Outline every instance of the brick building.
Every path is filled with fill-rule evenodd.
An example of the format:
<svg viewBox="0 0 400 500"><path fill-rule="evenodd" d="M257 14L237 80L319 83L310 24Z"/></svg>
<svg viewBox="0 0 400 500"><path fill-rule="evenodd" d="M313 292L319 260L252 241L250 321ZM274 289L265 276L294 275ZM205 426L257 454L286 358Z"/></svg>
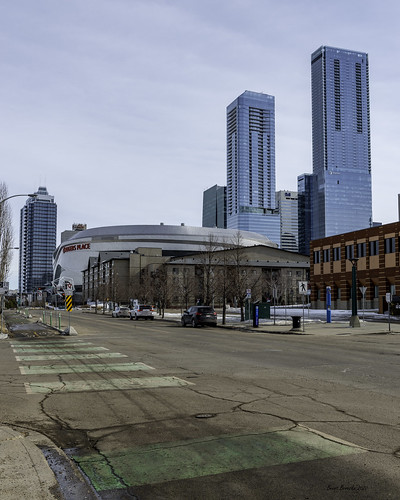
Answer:
<svg viewBox="0 0 400 500"><path fill-rule="evenodd" d="M386 305L385 296L387 292L400 295L400 274L399 259L400 242L399 238L400 230L400 221L388 224L310 241L310 263L311 303L313 308L326 308L326 287L331 286L332 309L351 309L352 269L351 259L357 259L357 299L359 307L363 307L361 287L366 287L364 308L379 308L380 312L384 311Z"/></svg>

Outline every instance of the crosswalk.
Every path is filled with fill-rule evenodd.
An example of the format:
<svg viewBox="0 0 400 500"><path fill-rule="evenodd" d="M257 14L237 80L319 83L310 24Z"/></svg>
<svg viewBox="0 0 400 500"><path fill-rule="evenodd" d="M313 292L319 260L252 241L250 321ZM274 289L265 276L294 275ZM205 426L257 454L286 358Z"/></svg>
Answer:
<svg viewBox="0 0 400 500"><path fill-rule="evenodd" d="M94 345L90 342L75 340L64 339L55 341L39 342L30 342L24 341L10 343L19 366L20 374L29 378L24 384L26 394L39 394L93 391L134 390L148 388L183 387L194 384L174 376L162 376L150 375L155 368L141 362L126 362L127 355L116 352L110 352L108 348ZM78 380L67 378L78 374ZM118 374L117 379L112 376ZM109 374L111 378L104 378ZM67 377L61 378L62 374Z"/></svg>

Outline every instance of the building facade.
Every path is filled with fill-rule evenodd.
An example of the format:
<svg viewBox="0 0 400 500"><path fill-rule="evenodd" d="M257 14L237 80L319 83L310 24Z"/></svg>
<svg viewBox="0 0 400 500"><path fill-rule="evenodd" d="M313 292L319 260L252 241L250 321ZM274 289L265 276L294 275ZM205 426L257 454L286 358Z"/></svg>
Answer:
<svg viewBox="0 0 400 500"><path fill-rule="evenodd" d="M56 248L57 212L57 206L54 201L54 197L48 194L47 188L42 186L34 193L38 196L27 200L25 206L21 209L20 220L20 247L19 270L19 289L20 293L34 293L38 288L43 288L51 282L53 278L53 254Z"/></svg>
<svg viewBox="0 0 400 500"><path fill-rule="evenodd" d="M263 235L280 245L280 222L275 199L275 100L273 96L249 91L245 91L227 107L227 228L256 232Z"/></svg>
<svg viewBox="0 0 400 500"><path fill-rule="evenodd" d="M311 238L316 239L365 228L372 226L371 162L370 139L369 72L368 54L364 53L330 47L322 46L311 55L312 107L312 140L314 187Z"/></svg>
<svg viewBox="0 0 400 500"><path fill-rule="evenodd" d="M286 190L284 191L277 191L276 196L280 219L280 240L281 242L280 247L281 249L297 253L299 250L299 246L298 242L299 238L298 229L298 193L296 192Z"/></svg>
<svg viewBox="0 0 400 500"><path fill-rule="evenodd" d="M313 174L308 174L306 173L298 176L298 217L299 249L299 253L306 255L310 255L310 247L312 223L312 205L313 181L314 177Z"/></svg>
<svg viewBox="0 0 400 500"><path fill-rule="evenodd" d="M298 291L298 282L309 279L309 258L272 247L257 245L250 247L242 247L239 251L235 249L215 250L210 253L202 252L176 257L165 257L161 249L140 247L134 252L102 252L96 257L91 257L83 271L83 302L90 301L128 303L135 298L154 304L158 302L160 288L164 288L165 298L168 306L187 308L191 305L201 303L212 303L218 308L225 300L233 304L244 300L250 288L252 301L272 300L275 289L279 304L293 304L301 301ZM241 288L232 287L232 280L239 268ZM161 270L162 286L157 274Z"/></svg>
<svg viewBox="0 0 400 500"><path fill-rule="evenodd" d="M318 308L326 308L326 290L329 285L331 289L332 309L351 309L352 277L353 261L356 265L357 271L357 285L356 290L359 307L363 306L362 289L365 288L364 303L364 308L378 308L382 313L385 306L385 294L400 295L400 222L396 222L379 226L311 241L310 268L311 292L312 306Z"/></svg>
<svg viewBox="0 0 400 500"><path fill-rule="evenodd" d="M210 227L225 228L227 227L226 216L226 186L222 186L214 185L203 192L203 204L202 223L202 227Z"/></svg>
<svg viewBox="0 0 400 500"><path fill-rule="evenodd" d="M163 257L177 256L200 252L207 246L208 242L212 241L214 246L221 249L230 246L236 242L238 238L243 246L262 245L266 246L277 247L277 245L265 237L259 234L242 231L217 228L206 228L181 225L177 226L160 224L161 225L133 225L97 227L75 232L69 239L63 240L54 253L53 268L54 279L58 280L64 277L73 278L76 292L82 292L82 270L85 269L90 258L98 258L101 252L131 252L135 255L137 249L142 247L160 249Z"/></svg>

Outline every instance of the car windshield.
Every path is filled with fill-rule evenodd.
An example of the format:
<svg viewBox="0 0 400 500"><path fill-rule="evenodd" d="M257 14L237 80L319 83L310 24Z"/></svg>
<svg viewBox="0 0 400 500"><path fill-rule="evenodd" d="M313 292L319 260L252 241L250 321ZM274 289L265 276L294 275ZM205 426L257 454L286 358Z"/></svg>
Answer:
<svg viewBox="0 0 400 500"><path fill-rule="evenodd" d="M199 307L198 310L199 312L204 313L214 313L213 308L209 307Z"/></svg>

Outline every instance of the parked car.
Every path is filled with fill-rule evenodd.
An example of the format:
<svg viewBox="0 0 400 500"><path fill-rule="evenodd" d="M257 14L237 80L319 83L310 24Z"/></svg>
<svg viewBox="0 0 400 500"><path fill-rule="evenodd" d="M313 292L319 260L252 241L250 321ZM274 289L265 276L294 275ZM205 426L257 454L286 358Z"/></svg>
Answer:
<svg viewBox="0 0 400 500"><path fill-rule="evenodd" d="M122 307L116 307L115 310L112 311L112 316L113 318L122 317L130 317L130 311L129 307L125 306L120 306Z"/></svg>
<svg viewBox="0 0 400 500"><path fill-rule="evenodd" d="M191 306L188 310L184 311L181 320L181 325L185 328L188 324L194 327L207 325L212 326L217 326L217 314L211 306Z"/></svg>
<svg viewBox="0 0 400 500"><path fill-rule="evenodd" d="M137 320L141 318L146 319L154 320L154 311L152 306L151 305L141 304L135 304L133 308L133 309L130 310L130 319L133 320L133 319Z"/></svg>

